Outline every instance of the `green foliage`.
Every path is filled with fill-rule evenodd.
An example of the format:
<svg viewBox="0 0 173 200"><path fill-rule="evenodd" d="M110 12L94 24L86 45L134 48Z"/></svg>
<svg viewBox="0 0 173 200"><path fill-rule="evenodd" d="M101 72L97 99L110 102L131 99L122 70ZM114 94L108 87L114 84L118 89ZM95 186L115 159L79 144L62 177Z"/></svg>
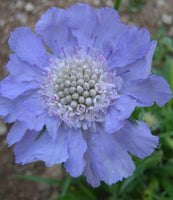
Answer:
<svg viewBox="0 0 173 200"><path fill-rule="evenodd" d="M121 1L122 0L115 0L114 7L114 9L118 11L120 7Z"/></svg>
<svg viewBox="0 0 173 200"><path fill-rule="evenodd" d="M26 175L20 174L16 174L18 175L12 175L12 179L13 178L23 179L31 181L36 182L46 183L53 186L62 186L63 182L63 181L52 179L39 177L37 176Z"/></svg>
<svg viewBox="0 0 173 200"><path fill-rule="evenodd" d="M67 176L62 180L57 180L33 176L21 175L16 175L12 178L20 178L37 182L43 182L59 188L61 190L61 194L53 200L139 200L173 200L173 159L172 155L173 149L173 101L170 101L166 106L161 108L155 105L149 108L137 108L130 119L132 121L136 123L135 119L142 119L143 114L149 113L155 117L158 123L157 129L153 129L153 134L159 136L160 142L158 149L150 156L142 160L132 157L136 165L136 170L132 176L111 186L102 183L100 187L94 189L86 183L85 177L82 176L76 179ZM171 85L172 90L173 88L173 39L166 36L163 28L160 28L154 38L158 40L158 44L154 58L153 66L154 66L153 72L166 78ZM44 127L36 139L37 139L44 133L45 129ZM148 124L152 127L152 122ZM133 0L134 3L138 1ZM144 1L140 0L138 3Z"/></svg>
<svg viewBox="0 0 173 200"><path fill-rule="evenodd" d="M126 5L126 9L130 12L137 12L143 9L144 6L146 2L146 0L129 0L129 2L127 6Z"/></svg>

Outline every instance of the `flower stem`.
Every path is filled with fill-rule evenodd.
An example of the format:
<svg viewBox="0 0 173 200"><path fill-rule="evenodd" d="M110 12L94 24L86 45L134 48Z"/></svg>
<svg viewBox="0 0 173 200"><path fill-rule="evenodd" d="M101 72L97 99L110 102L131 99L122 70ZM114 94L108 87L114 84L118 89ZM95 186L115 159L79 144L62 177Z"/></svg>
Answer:
<svg viewBox="0 0 173 200"><path fill-rule="evenodd" d="M115 0L114 7L114 9L118 11L120 7L121 1L122 0Z"/></svg>

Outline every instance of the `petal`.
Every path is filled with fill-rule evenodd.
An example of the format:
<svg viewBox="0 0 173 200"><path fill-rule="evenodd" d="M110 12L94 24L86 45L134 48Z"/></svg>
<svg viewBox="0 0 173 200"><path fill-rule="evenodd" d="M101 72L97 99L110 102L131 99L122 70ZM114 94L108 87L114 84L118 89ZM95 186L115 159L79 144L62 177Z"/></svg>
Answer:
<svg viewBox="0 0 173 200"><path fill-rule="evenodd" d="M34 92L35 93L29 94L31 95L22 96L18 97L13 100L10 100L1 96L0 97L0 115L3 116L5 122L11 123L18 119L20 121L25 122L28 129L34 129L38 131L40 131L49 117L50 116L47 116L46 106L45 105L38 94Z"/></svg>
<svg viewBox="0 0 173 200"><path fill-rule="evenodd" d="M103 181L108 184L112 184L117 182L132 175L133 172L135 168L134 164L131 158L128 154L120 145L116 140L114 137L114 134L107 134L103 132L101 128L99 128L97 133L86 133L86 138L88 146L88 148L86 154L85 159L88 164L85 168L84 172L87 178L87 180L93 187L98 186L98 180ZM91 171L92 173L92 180L91 178Z"/></svg>
<svg viewBox="0 0 173 200"><path fill-rule="evenodd" d="M158 137L152 135L150 130L148 126L144 123L139 121L137 121L138 125L136 125L130 122L131 121L126 121L122 129L117 132L115 138L116 136L116 140L122 145L124 149L128 151L134 155L140 158L143 158L150 155L154 150L154 148L156 148L158 144Z"/></svg>
<svg viewBox="0 0 173 200"><path fill-rule="evenodd" d="M41 35L48 46L58 57L61 51L62 47L73 46L75 45L75 37L73 36L72 35L67 25L67 19L66 21L65 11L62 9L58 9L54 7L51 7L46 13L42 15L40 20L37 23L35 27L36 32Z"/></svg>
<svg viewBox="0 0 173 200"><path fill-rule="evenodd" d="M172 93L168 84L164 79L156 75L150 75L147 79L143 80L139 80L126 82L126 84L122 86L121 92L125 94L129 95L136 99L138 102L138 106L150 106L154 104L155 101L159 106L162 106L169 101L172 96Z"/></svg>
<svg viewBox="0 0 173 200"><path fill-rule="evenodd" d="M13 125L9 132L7 136L7 141L9 145L10 146L14 144L15 144L15 143L20 141L24 135L27 129L27 128L23 122L16 121Z"/></svg>
<svg viewBox="0 0 173 200"><path fill-rule="evenodd" d="M53 140L56 139L58 133L58 129L60 121L60 119L59 118L55 118L47 116L47 118L45 122L46 127L49 134L52 138Z"/></svg>
<svg viewBox="0 0 173 200"><path fill-rule="evenodd" d="M35 34L34 34L30 28L24 27L19 27L21 28L16 28L12 33L11 31L11 36L9 40L9 44L12 51L16 52L16 55L23 61L25 61L31 64L32 65L37 65L41 67L43 67L47 66L48 62L48 55L45 48L41 38Z"/></svg>
<svg viewBox="0 0 173 200"><path fill-rule="evenodd" d="M96 47L101 50L105 57L109 60L109 57L110 53L115 53L115 52L117 49L117 43L125 30L127 29L127 26L122 23L119 16L117 11L111 8L106 7L106 8L97 9L95 10L97 17L97 22L94 30L94 34L97 38L95 42L95 47Z"/></svg>
<svg viewBox="0 0 173 200"><path fill-rule="evenodd" d="M4 99L1 95L0 97L0 115L3 117L7 116L9 112L9 107L11 106L10 101L9 99L5 98Z"/></svg>
<svg viewBox="0 0 173 200"><path fill-rule="evenodd" d="M146 79L150 75L151 71L152 60L155 48L157 43L156 41L152 41L150 45L150 47L148 51L144 57L136 62L132 64L122 68L117 68L117 74L121 76L123 79L123 81L127 81L141 79Z"/></svg>
<svg viewBox="0 0 173 200"><path fill-rule="evenodd" d="M114 105L110 107L105 116L105 131L109 133L113 133L118 130L123 126L123 120L129 118L135 107L135 101L131 98L125 95L119 95L121 96L117 99L115 101Z"/></svg>
<svg viewBox="0 0 173 200"><path fill-rule="evenodd" d="M109 60L108 61L109 65L114 68L117 67L122 67L133 63L145 56L150 46L150 35L149 33L145 28L139 29L136 27L131 27L129 26L127 30L123 33L119 40L117 44L116 52L111 55Z"/></svg>
<svg viewBox="0 0 173 200"><path fill-rule="evenodd" d="M40 80L42 73L42 72L39 67L33 66L25 62L23 62L15 55L17 54L11 54L10 57L10 59L6 66L7 69L9 73L18 78L16 79L19 81L25 81Z"/></svg>
<svg viewBox="0 0 173 200"><path fill-rule="evenodd" d="M4 119L2 119L6 122L11 123L15 121L18 117L19 114L23 112L23 103L27 98L27 96L21 96L13 100L10 100L6 98L2 97L0 97L0 115L3 116Z"/></svg>
<svg viewBox="0 0 173 200"><path fill-rule="evenodd" d="M26 164L31 162L40 160L45 162L46 166L51 166L55 164L59 164L67 160L68 156L67 147L68 141L66 138L66 134L64 130L61 130L61 134L58 134L58 136L54 142L46 131L37 141L34 141L38 134L39 133L34 131L28 132L27 132L20 142L18 142L15 146L14 150L16 158L16 163Z"/></svg>
<svg viewBox="0 0 173 200"><path fill-rule="evenodd" d="M25 122L28 129L33 130L40 131L48 120L49 118L48 113L46 109L46 106L42 100L39 94L35 93L34 93L28 97L23 103L22 108L23 106L22 112L18 115L18 119L21 121Z"/></svg>
<svg viewBox="0 0 173 200"><path fill-rule="evenodd" d="M68 134L69 141L68 148L69 157L67 161L64 164L65 167L67 172L69 172L71 176L76 177L80 176L82 174L84 166L85 166L84 156L85 150L86 152L87 147L86 143L82 136L82 132L79 130L70 130Z"/></svg>
<svg viewBox="0 0 173 200"><path fill-rule="evenodd" d="M0 95L3 95L1 96L6 97L12 100L19 96L36 89L40 87L39 86L36 82L31 81L27 81L21 82L14 76L10 75L1 81L0 86Z"/></svg>
<svg viewBox="0 0 173 200"><path fill-rule="evenodd" d="M93 41L92 37L93 31L95 27L96 23L96 15L93 9L93 8L86 4L80 3L76 4L78 5L72 5L66 12L68 24L69 26L72 30L73 35L77 38L79 47L80 46L84 46L87 47L92 45Z"/></svg>

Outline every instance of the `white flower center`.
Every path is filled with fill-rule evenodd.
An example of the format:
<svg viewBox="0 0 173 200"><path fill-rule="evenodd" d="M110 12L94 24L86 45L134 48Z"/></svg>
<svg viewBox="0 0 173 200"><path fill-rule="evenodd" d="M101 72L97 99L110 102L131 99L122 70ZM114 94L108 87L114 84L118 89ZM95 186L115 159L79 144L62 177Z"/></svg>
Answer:
<svg viewBox="0 0 173 200"><path fill-rule="evenodd" d="M107 65L102 55L97 58L86 54L82 54L76 53L75 55L71 55L67 57L53 59L47 69L47 73L44 77L43 84L41 91L43 97L45 102L48 106L49 114L52 116L57 116L68 125L75 128L79 128L88 129L92 124L92 122L100 122L104 120L104 114L109 106L112 102L118 95L116 89L116 82L117 76L114 74L106 71Z"/></svg>

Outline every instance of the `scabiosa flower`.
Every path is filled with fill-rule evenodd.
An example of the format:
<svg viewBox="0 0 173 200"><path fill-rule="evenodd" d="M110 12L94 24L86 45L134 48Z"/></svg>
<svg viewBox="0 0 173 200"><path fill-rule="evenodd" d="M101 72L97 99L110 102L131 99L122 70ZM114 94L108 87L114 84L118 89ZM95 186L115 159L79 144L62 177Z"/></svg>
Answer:
<svg viewBox="0 0 173 200"><path fill-rule="evenodd" d="M7 65L7 70L11 74L0 83L0 113L6 122L15 122L7 136L8 145L15 145L14 150L16 158L16 163L24 164L40 160L44 161L47 166L63 163L66 170L72 176L77 177L83 173L86 177L88 182L94 187L99 186L101 180L110 185L131 175L136 168L128 152L138 157L143 158L150 155L158 144L158 138L152 135L148 127L145 123L137 121L138 125L128 120L136 106L142 107L151 106L155 102L162 107L171 97L171 91L166 81L150 72L153 53L156 45L156 41L150 41L150 35L147 30L125 25L121 22L117 12L111 8L93 9L88 5L80 3L66 10L55 8L50 8L37 23L35 27L36 35L30 28L24 27L16 28L11 34L9 45L13 53L10 56L10 60Z"/></svg>

